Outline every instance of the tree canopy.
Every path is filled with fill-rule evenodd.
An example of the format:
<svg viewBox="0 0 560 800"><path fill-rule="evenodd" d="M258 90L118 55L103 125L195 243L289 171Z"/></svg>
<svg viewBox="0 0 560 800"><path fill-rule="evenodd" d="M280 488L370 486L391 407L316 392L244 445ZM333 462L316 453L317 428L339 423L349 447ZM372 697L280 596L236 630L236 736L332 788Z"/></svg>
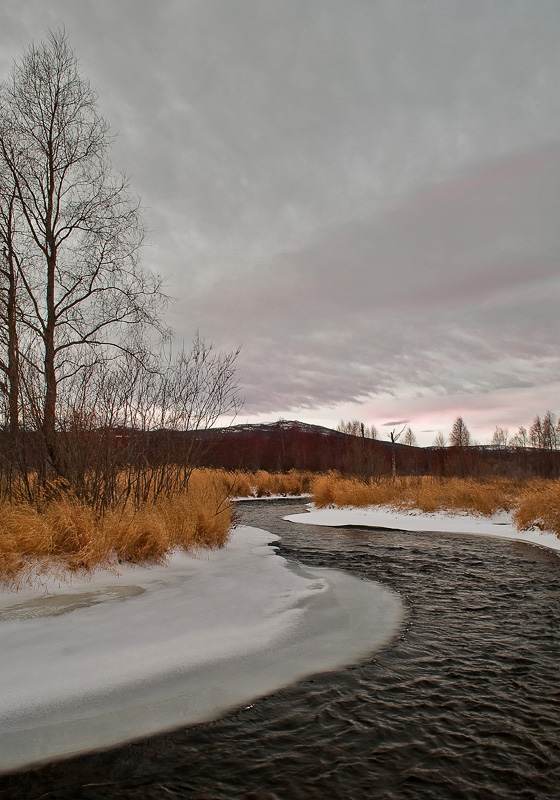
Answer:
<svg viewBox="0 0 560 800"><path fill-rule="evenodd" d="M161 320L167 302L160 277L142 267L139 255L145 232L138 198L131 190L127 178L112 167L108 154L112 140L108 124L99 111L96 93L83 73L64 31L57 31L27 48L0 87L0 388L6 425L15 437L20 428L37 432L45 458L35 462L35 472L44 478L69 481L74 458L61 434L86 426L108 427L126 422L144 429L148 424L187 429L207 426L239 404L234 374L235 354L219 354L197 336L190 352L183 348L177 355L169 355L170 332Z"/></svg>

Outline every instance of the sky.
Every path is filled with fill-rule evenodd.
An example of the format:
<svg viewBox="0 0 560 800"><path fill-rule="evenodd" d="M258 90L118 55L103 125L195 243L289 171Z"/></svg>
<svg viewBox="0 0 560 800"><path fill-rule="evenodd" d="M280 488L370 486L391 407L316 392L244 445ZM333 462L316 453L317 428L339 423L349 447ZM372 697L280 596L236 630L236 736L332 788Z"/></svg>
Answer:
<svg viewBox="0 0 560 800"><path fill-rule="evenodd" d="M245 404L236 422L294 419L335 427L342 418L375 424L384 438L394 421L407 420L422 445L430 445L439 429L448 435L454 419L461 414L475 441L488 442L496 425L514 431L548 409L560 413L560 224L560 2L554 0L273 0L48 0L3 0L0 12L0 74L4 76L31 41L64 26L84 72L99 95L99 107L116 135L110 158L141 196L148 235L142 262L164 276L166 292L174 298L166 315L179 346L197 331L221 350L241 348L237 374Z"/></svg>

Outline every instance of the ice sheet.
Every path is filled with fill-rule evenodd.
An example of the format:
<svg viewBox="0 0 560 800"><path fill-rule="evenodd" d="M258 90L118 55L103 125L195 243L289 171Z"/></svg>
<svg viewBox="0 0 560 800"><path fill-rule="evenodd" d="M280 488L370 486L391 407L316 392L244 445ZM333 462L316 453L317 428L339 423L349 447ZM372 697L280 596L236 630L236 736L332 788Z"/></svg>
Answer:
<svg viewBox="0 0 560 800"><path fill-rule="evenodd" d="M429 514L418 512L399 512L391 508L380 506L364 508L349 507L339 508L315 508L311 506L307 513L284 516L285 520L301 523L336 527L359 526L421 532L440 532L459 533L498 537L538 545L560 552L560 539L552 532L530 531L518 531L513 523L510 515L506 513L486 517L465 514L449 515L441 513Z"/></svg>
<svg viewBox="0 0 560 800"><path fill-rule="evenodd" d="M32 590L0 593L0 677L3 689L0 700L0 772L66 755L104 747L166 729L207 720L308 675L357 662L387 643L401 626L403 609L399 596L385 587L332 570L302 568L278 556L268 544L279 537L253 528L237 528L225 549L200 554L197 558L175 553L166 567L125 568L121 575L103 573L67 584L50 580Z"/></svg>

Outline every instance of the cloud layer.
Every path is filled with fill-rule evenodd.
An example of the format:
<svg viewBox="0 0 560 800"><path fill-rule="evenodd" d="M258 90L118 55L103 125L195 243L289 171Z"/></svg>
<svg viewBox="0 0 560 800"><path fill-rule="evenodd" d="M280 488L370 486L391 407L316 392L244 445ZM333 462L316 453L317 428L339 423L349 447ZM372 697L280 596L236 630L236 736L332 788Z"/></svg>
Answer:
<svg viewBox="0 0 560 800"><path fill-rule="evenodd" d="M113 149L114 164L126 170L143 198L151 238L144 260L166 276L169 293L178 299L169 316L180 342L197 328L221 347L243 346L239 367L248 417L288 415L335 422L344 412L376 422L402 416L425 428L445 426L457 411L486 433L496 424L527 424L533 414L556 402L560 365L558 355L560 152L560 49L557 45L560 11L558 2L428 0L418 5L399 0L365 3L354 0L261 0L165 0L158 4L129 0L83 4L64 0L17 2L5 0L0 31L0 65L4 72L32 38L41 39L47 27L65 26L85 71L98 91L102 110L119 134Z"/></svg>

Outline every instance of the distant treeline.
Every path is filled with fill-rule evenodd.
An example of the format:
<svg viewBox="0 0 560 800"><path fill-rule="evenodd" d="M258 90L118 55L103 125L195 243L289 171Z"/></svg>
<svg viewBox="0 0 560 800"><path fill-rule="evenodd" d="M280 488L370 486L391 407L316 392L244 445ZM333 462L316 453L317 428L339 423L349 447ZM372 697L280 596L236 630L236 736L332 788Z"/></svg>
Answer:
<svg viewBox="0 0 560 800"><path fill-rule="evenodd" d="M480 479L507 477L519 479L540 478L558 478L560 474L560 451L526 447L486 447L482 446L420 447L369 438L302 423L281 421L273 424L235 426L224 428L183 431L164 429L144 431L121 427L59 432L61 452L65 452L64 472L72 476L71 487L99 510L114 506L116 501L131 500L135 505L157 495L170 495L185 485L192 470L198 467L220 468L231 471L237 470L279 472L298 470L322 473L334 470L344 475L366 478L389 477L392 473L393 455L397 476L470 477ZM25 481L31 481L43 458L43 443L39 432L21 430L16 443L8 432L0 432L0 494L7 496L12 485L10 470L17 469L20 500L32 499L31 487L25 492Z"/></svg>
<svg viewBox="0 0 560 800"><path fill-rule="evenodd" d="M278 471L294 469L321 472L336 470L344 474L368 477L382 477L391 475L394 452L397 475L431 475L445 477L474 477L557 478L560 473L560 451L520 447L491 448L481 446L427 447L423 448L349 434L321 427L292 422L281 421L275 424L242 426L181 434L177 436L195 437L196 445L191 441L192 453L197 452L197 466L220 467L230 470L236 469ZM157 434L153 433L150 448L157 448Z"/></svg>

